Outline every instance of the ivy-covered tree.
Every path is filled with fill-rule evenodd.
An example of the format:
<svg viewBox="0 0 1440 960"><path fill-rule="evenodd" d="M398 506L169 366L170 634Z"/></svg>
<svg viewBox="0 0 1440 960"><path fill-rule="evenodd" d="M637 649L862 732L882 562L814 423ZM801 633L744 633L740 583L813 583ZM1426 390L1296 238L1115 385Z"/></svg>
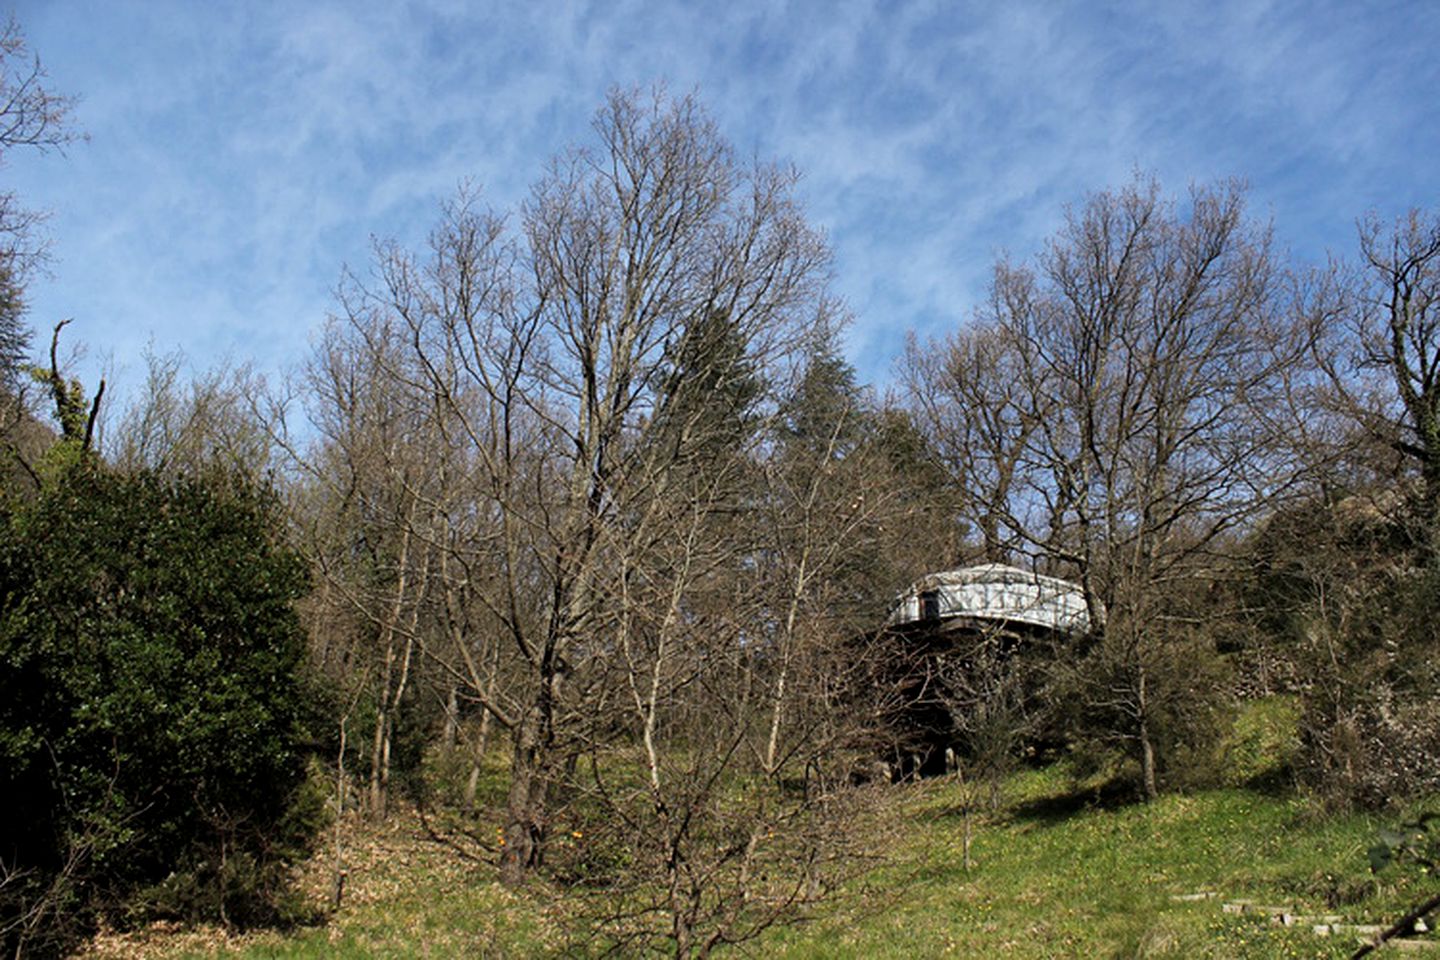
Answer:
<svg viewBox="0 0 1440 960"><path fill-rule="evenodd" d="M87 458L46 483L34 501L4 504L0 550L0 946L7 952L55 952L98 915L205 917L238 924L284 919L287 865L303 851L319 807L305 802L303 636L291 605L306 588L300 559L275 541L276 517L267 494L223 478L166 481L149 474L118 475Z"/></svg>

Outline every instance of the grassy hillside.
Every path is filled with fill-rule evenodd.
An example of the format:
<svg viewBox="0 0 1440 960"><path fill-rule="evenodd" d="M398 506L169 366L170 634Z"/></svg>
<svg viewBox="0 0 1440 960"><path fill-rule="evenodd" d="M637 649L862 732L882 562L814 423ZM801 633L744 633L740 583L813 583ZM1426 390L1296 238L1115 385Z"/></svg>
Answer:
<svg viewBox="0 0 1440 960"><path fill-rule="evenodd" d="M1055 770L1023 775L1011 783L1010 802L975 834L972 871L961 867L961 818L954 804L954 788L943 784L916 786L901 804L894 861L859 878L834 913L775 939L791 957L901 957L1002 955L1017 957L1347 957L1357 944L1354 936L1320 939L1307 927L1286 928L1259 914L1225 914L1221 903L1244 900L1364 923L1396 916L1415 896L1414 878L1395 876L1377 884L1367 873L1365 853L1378 824L1365 817L1318 819L1305 802L1233 789L1166 797L1154 804L1105 808L1069 792L1065 777Z"/></svg>
<svg viewBox="0 0 1440 960"><path fill-rule="evenodd" d="M1355 949L1355 934L1318 938L1308 926L1284 927L1260 914L1226 914L1221 903L1243 900L1356 922L1386 921L1418 898L1426 880L1400 872L1374 879L1367 872L1366 851L1380 822L1363 816L1322 818L1303 800L1235 788L1164 798L1156 804L1107 806L1073 783L1061 768L1023 773L1009 782L1002 807L976 824L971 871L962 868L960 790L949 781L888 788L863 831L877 859L856 863L852 877L806 920L736 952L740 955L804 958L1041 957L1345 957ZM351 870L344 906L327 925L286 934L264 933L234 939L215 931L180 933L162 929L97 939L90 956L241 957L517 957L555 955L575 946L556 891L537 884L518 894L501 888L490 865L465 860L427 838L414 815L401 815L384 828L348 825ZM318 899L327 882L327 864L317 862L312 885ZM1201 892L1215 895L1204 899L1176 899Z"/></svg>

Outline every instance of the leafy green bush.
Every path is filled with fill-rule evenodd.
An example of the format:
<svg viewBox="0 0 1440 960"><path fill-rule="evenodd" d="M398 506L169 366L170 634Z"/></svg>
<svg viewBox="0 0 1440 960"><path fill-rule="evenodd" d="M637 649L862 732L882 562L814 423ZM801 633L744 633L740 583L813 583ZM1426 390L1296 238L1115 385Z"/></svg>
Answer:
<svg viewBox="0 0 1440 960"><path fill-rule="evenodd" d="M0 939L8 950L25 938L31 951L46 952L100 911L122 920L152 905L164 912L244 923L280 920L284 866L300 854L319 817L300 803L305 778L303 634L291 606L307 586L300 558L275 542L277 516L267 495L228 478L168 481L150 475L120 476L86 461L62 473L30 503L6 506L0 520L7 532L0 547L0 863L27 882L0 886ZM155 893L188 885L192 893L166 898Z"/></svg>

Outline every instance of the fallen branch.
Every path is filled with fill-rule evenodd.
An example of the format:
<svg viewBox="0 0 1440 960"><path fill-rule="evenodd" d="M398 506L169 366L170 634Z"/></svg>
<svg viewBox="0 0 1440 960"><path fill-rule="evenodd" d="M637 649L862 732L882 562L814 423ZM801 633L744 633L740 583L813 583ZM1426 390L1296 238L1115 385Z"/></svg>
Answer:
<svg viewBox="0 0 1440 960"><path fill-rule="evenodd" d="M1352 955L1351 960L1356 960L1371 953L1390 940L1408 934L1414 930L1416 924L1430 913L1440 907L1440 894L1436 894L1376 936L1374 940L1364 945Z"/></svg>

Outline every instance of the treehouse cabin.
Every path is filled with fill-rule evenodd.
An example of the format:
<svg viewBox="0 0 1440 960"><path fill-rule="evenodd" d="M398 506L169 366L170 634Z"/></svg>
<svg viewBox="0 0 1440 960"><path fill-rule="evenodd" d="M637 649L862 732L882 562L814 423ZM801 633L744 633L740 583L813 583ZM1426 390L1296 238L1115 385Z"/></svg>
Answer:
<svg viewBox="0 0 1440 960"><path fill-rule="evenodd" d="M1088 633L1091 625L1083 592L1077 584L1002 564L993 563L931 574L915 582L893 602L885 626L889 629L906 632L917 629L936 631L1003 629L1018 633L1046 632L1073 635Z"/></svg>
<svg viewBox="0 0 1440 960"><path fill-rule="evenodd" d="M931 574L916 581L893 601L882 630L896 641L891 682L902 706L894 717L895 753L888 758L894 778L943 774L956 749L954 711L959 706L947 684L959 681L963 687L967 670L994 669L997 662L1027 673L1018 658L1057 656L1068 642L1090 633L1093 626L1082 588L1075 583L1002 564L991 563ZM977 657L990 665L977 666Z"/></svg>

